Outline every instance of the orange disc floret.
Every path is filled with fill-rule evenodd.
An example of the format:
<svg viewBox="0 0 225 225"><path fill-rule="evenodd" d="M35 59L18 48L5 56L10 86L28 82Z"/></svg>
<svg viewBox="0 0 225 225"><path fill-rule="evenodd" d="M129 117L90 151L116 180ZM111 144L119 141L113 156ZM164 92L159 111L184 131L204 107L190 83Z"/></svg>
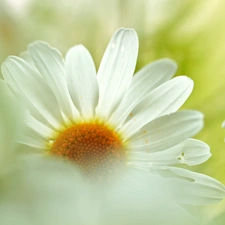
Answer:
<svg viewBox="0 0 225 225"><path fill-rule="evenodd" d="M120 165L125 164L125 151L121 139L117 133L105 125L96 123L82 123L71 127L62 132L56 139L52 146L51 152L56 155L61 156L72 161L86 174L92 176L96 174L101 175L107 175L111 170L114 174Z"/></svg>

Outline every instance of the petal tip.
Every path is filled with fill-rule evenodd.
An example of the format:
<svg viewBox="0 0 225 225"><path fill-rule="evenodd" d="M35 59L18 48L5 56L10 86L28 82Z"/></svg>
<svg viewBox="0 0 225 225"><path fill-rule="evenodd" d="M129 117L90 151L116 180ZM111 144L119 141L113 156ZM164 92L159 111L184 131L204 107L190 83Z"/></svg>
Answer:
<svg viewBox="0 0 225 225"><path fill-rule="evenodd" d="M38 41L35 41L29 44L28 47L28 48L36 46L48 46L50 45L46 42L41 40L36 40Z"/></svg>
<svg viewBox="0 0 225 225"><path fill-rule="evenodd" d="M113 37L117 37L121 35L124 36L131 37L137 40L138 40L138 36L136 32L133 28L127 28L121 27L123 28L119 28L114 34Z"/></svg>

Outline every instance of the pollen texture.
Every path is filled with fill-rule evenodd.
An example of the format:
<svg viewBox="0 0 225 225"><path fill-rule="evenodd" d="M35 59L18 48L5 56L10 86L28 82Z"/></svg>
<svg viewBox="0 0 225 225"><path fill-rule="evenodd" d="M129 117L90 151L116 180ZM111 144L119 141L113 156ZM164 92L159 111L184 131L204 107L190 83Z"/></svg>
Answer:
<svg viewBox="0 0 225 225"><path fill-rule="evenodd" d="M120 165L125 164L125 151L121 140L117 133L103 124L87 124L83 124L75 125L67 129L60 134L56 139L52 146L51 152L56 155L61 156L74 162L84 173L93 177L97 174L106 176L112 172L116 172L120 166Z"/></svg>

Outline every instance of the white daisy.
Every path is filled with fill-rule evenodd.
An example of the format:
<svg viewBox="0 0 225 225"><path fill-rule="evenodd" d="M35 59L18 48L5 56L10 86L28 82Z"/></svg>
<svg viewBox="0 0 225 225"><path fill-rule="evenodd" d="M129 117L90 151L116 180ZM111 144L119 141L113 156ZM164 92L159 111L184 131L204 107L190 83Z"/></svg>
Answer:
<svg viewBox="0 0 225 225"><path fill-rule="evenodd" d="M57 161L52 158L43 157L25 156L17 153L22 149L15 142L19 134L23 132L23 113L13 99L5 83L1 80L0 85L0 103L1 107L0 116L0 141L1 145L0 154L0 209L1 225L28 225L32 224L39 225L48 225L77 224L90 225L121 224L125 225L132 224L137 224L141 221L143 225L147 224L151 221L157 224L174 224L196 224L196 220L175 203L168 194L167 181L157 176L142 172L136 175L135 182L131 179L124 182L118 181L119 187L114 188L108 187L106 192L104 186L98 187L98 191L89 187L75 169L67 164ZM175 217L171 217L170 211L172 211ZM131 207L130 202L137 203ZM132 213L139 210L140 214ZM132 172L132 179L135 175ZM140 182L142 185L135 185ZM147 213L150 209L151 214Z"/></svg>
<svg viewBox="0 0 225 225"><path fill-rule="evenodd" d="M184 75L171 79L175 72L177 67L176 63L169 59L161 59L148 65L133 75L136 63L138 51L138 39L135 31L131 29L119 29L112 38L105 52L97 74L91 56L85 47L81 45L72 47L68 52L64 60L59 51L43 42L36 42L30 45L27 52L21 57L11 56L2 64L2 73L11 90L30 113L27 119L27 133L17 141L35 147L52 154L62 156L71 160L78 166L83 173L88 174L95 178L106 177L111 173L115 173L119 166L131 166L167 177L172 177L171 187L176 184L181 185L183 189L174 188L174 193L179 201L183 203L198 204L213 203L222 199L224 195L224 185L209 177L171 166L177 164L186 164L191 166L201 164L211 156L209 147L204 142L191 138L200 131L203 126L203 115L197 111L189 110L177 111L191 94L193 87L193 81Z"/></svg>

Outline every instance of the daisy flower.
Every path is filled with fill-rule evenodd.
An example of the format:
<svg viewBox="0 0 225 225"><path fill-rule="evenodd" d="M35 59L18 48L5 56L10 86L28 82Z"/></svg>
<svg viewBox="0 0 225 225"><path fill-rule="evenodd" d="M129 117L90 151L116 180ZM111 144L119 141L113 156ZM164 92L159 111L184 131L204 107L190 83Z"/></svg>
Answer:
<svg viewBox="0 0 225 225"><path fill-rule="evenodd" d="M104 187L97 191L90 189L77 171L72 167L64 162L56 161L51 157L37 157L32 154L28 155L20 154L21 146L15 141L24 130L24 126L22 122L25 114L12 97L5 83L0 80L0 103L1 107L0 116L0 140L1 145L0 156L0 205L1 225L28 225L32 224L41 225L81 224L88 225L123 224L136 224L141 221L144 224L149 224L149 221L159 224L164 224L165 220L169 224L184 224L184 218L187 225L194 224L196 220L169 198L168 193L167 186L164 179L140 172L142 176L137 175L135 181L143 184L141 186L137 185L132 180L128 180L124 183L119 182L119 188L107 188L106 192ZM142 204L138 208L129 206L131 201ZM172 209L175 216L171 218L168 214ZM133 210L142 212L137 217ZM160 194L160 198L156 200L156 195ZM151 210L151 215L145 210ZM135 174L131 173L134 179ZM149 195L149 186L151 192ZM161 195L163 192L163 200ZM158 186L160 184L160 191Z"/></svg>
<svg viewBox="0 0 225 225"><path fill-rule="evenodd" d="M28 52L19 57L11 56L2 64L2 73L13 94L18 98L20 103L29 111L26 122L27 128L26 133L20 137L19 142L42 150L46 153L62 157L70 160L86 175L95 179L104 179L111 174L119 173L121 167L134 167L140 170L165 177L169 177L173 180L171 186L175 196L182 203L198 204L213 203L221 200L224 196L224 186L212 178L180 168L172 167L178 164L186 164L190 166L201 164L211 156L209 146L201 141L191 138L203 128L203 117L202 113L192 110L177 111L191 94L193 87L193 81L184 75L171 79L177 68L176 63L169 59L161 59L147 65L133 76L135 69L138 52L138 38L136 32L131 29L119 29L113 36L105 52L97 73L91 55L84 46L78 45L71 48L66 55L65 60L57 49L50 47L47 43L39 41L29 45ZM180 188L174 185L178 183Z"/></svg>

